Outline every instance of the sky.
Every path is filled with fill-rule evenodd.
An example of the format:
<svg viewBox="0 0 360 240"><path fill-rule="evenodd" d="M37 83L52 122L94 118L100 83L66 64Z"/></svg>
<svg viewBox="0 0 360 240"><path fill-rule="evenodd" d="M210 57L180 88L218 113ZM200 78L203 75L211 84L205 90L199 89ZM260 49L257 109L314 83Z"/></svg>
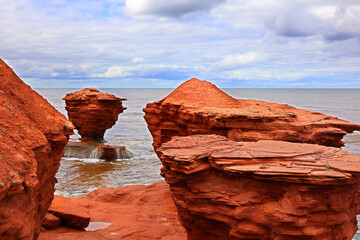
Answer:
<svg viewBox="0 0 360 240"><path fill-rule="evenodd" d="M360 0L352 0L172 0L0 0L0 56L26 83L35 88L48 87L87 87L110 88L141 87L172 88L193 77L209 81L221 87L254 88L360 88Z"/></svg>

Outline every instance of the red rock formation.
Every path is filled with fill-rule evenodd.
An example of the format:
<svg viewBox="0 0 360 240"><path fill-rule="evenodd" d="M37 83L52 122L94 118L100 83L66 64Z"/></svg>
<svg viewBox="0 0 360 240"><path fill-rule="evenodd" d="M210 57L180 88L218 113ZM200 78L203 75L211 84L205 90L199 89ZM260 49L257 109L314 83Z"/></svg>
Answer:
<svg viewBox="0 0 360 240"><path fill-rule="evenodd" d="M42 222L41 226L47 229L53 229L57 228L61 226L61 219L58 217L48 212L45 216Z"/></svg>
<svg viewBox="0 0 360 240"><path fill-rule="evenodd" d="M44 99L23 82L1 59L0 61L0 163L0 239L36 239L39 234L41 222L53 198L54 186L56 181L55 176L63 153L63 149L68 140L68 135L72 133L73 125L61 114Z"/></svg>
<svg viewBox="0 0 360 240"><path fill-rule="evenodd" d="M90 193L83 198L68 199L73 205L79 205L87 210L91 220L91 224L105 224L104 228L94 231L83 231L69 228L64 226L57 229L42 232L38 240L74 240L72 239L85 240L118 239L127 239L131 240L148 239L186 240L186 234L178 219L176 208L171 198L169 188L165 182L160 182L148 186L140 185L127 186L119 188L100 188Z"/></svg>
<svg viewBox="0 0 360 240"><path fill-rule="evenodd" d="M191 79L180 86L162 100L148 104L144 110L146 122L154 140L154 147L163 164L162 173L170 187L182 223L188 234L188 239L273 239L350 239L357 230L356 216L359 212L360 158L335 147L343 146L342 137L346 134L360 129L360 124L355 124L322 114L299 109L286 105L253 100L240 100L232 98L210 83L196 79Z"/></svg>
<svg viewBox="0 0 360 240"><path fill-rule="evenodd" d="M196 134L216 134L225 136L236 141L255 141L263 139L274 140L279 140L304 143L314 143L329 146L342 147L343 143L341 140L345 134L356 130L360 130L360 124L355 124L319 113L294 108L288 105L272 103L254 100L243 100L235 99L223 92L214 85L208 82L199 80L194 78L182 84L170 94L162 100L148 104L144 109L146 122L154 140L153 144L156 150L163 143L170 140L174 136L184 136Z"/></svg>
<svg viewBox="0 0 360 240"><path fill-rule="evenodd" d="M309 144L267 140L261 140L257 142L235 142L218 135L195 135L184 137L175 137L170 141L162 145L158 150L163 166L162 173L170 187L174 201L178 209L180 219L188 234L188 239L269 239L283 240L302 239L324 240L343 239L351 239L357 231L357 224L356 215L360 213L360 157L349 153L338 148Z"/></svg>
<svg viewBox="0 0 360 240"><path fill-rule="evenodd" d="M127 99L117 97L111 94L101 92L94 88L87 88L82 90L66 94L64 98L69 119L75 126L83 140L92 139L99 140L103 139L105 131L110 128L116 123L119 114L127 108L122 106L122 101Z"/></svg>
<svg viewBox="0 0 360 240"><path fill-rule="evenodd" d="M90 221L90 217L88 213L86 208L82 207L79 203L72 201L72 199L67 198L59 196L55 196L48 210L48 212L56 216L61 219L61 221L64 225L69 226L75 228L81 229L85 228L89 225Z"/></svg>

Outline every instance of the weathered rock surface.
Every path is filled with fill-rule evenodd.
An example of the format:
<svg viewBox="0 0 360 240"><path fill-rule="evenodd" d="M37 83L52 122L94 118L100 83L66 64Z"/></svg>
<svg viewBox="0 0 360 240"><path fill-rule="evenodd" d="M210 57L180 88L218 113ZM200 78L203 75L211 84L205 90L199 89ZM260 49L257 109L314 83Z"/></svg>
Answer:
<svg viewBox="0 0 360 240"><path fill-rule="evenodd" d="M120 239L136 240L143 239L183 240L186 240L186 233L178 219L176 207L172 201L168 185L164 182L160 182L148 186L140 185L127 186L119 188L100 188L90 193L83 198L70 199L71 202L85 208L90 216L91 220L90 224L106 225L103 228L84 231L78 230L63 226L57 229L45 231L40 234L39 240L74 240L72 239L85 240Z"/></svg>
<svg viewBox="0 0 360 240"><path fill-rule="evenodd" d="M144 109L146 122L154 140L153 144L156 150L163 143L170 140L174 136L184 136L196 134L216 134L224 136L236 141L281 140L285 141L305 143L313 143L322 145L339 147L343 146L342 138L346 134L360 129L360 124L355 124L316 112L312 112L295 108L288 105L272 103L255 100L245 100L235 99L223 92L214 85L208 82L199 80L194 78L182 84L170 94L162 100L148 104Z"/></svg>
<svg viewBox="0 0 360 240"><path fill-rule="evenodd" d="M86 208L83 207L77 202L72 199L67 198L59 196L55 196L48 210L49 213L51 213L61 219L61 222L65 225L75 228L81 229L85 228L89 225L90 221L90 217Z"/></svg>
<svg viewBox="0 0 360 240"><path fill-rule="evenodd" d="M357 231L357 223L356 216L360 211L360 157L349 153L338 148L322 146L313 144L293 143L280 141L264 140L256 142L235 142L218 135L194 135L185 137L175 137L170 141L162 145L158 150L159 155L163 164L162 173L170 187L183 226L187 229L188 239L275 239L280 240L303 239L351 239Z"/></svg>
<svg viewBox="0 0 360 240"><path fill-rule="evenodd" d="M74 142L70 141L64 148L64 157L89 158L96 158L108 160L125 159L133 158L133 154L128 150L127 150L125 146L119 146L102 144L94 141Z"/></svg>
<svg viewBox="0 0 360 240"><path fill-rule="evenodd" d="M83 140L91 139L96 140L102 140L106 130L112 127L118 119L118 115L127 108L122 106L122 101L127 99L117 97L111 94L101 92L94 88L87 88L82 90L66 94L64 98L69 119L75 126Z"/></svg>
<svg viewBox="0 0 360 240"><path fill-rule="evenodd" d="M40 225L53 198L55 179L64 147L68 140L68 135L72 133L73 125L43 98L24 83L20 79L4 61L0 60L0 180L0 239L35 239L39 236Z"/></svg>
<svg viewBox="0 0 360 240"><path fill-rule="evenodd" d="M48 212L45 216L42 222L41 226L47 229L52 229L57 228L61 226L61 219L58 217Z"/></svg>

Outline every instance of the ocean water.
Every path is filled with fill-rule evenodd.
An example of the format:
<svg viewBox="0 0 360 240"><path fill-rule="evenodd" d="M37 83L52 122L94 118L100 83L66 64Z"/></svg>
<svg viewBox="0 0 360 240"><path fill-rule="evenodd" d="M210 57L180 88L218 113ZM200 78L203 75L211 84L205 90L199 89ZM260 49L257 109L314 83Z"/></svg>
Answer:
<svg viewBox="0 0 360 240"><path fill-rule="evenodd" d="M95 159L62 158L61 165L57 175L56 194L68 197L75 197L89 192L102 186L111 187L118 187L135 184L149 184L162 180L160 173L161 164L152 147L152 138L147 128L142 109L146 106L146 103L157 101L168 95L173 89L99 89L103 92L107 92L128 100L122 103L128 109L120 114L117 122L111 129L107 130L104 138L108 144L126 146L135 156L131 159L122 159L112 162ZM360 123L360 89L222 89L227 93L235 98L248 99L254 99L286 104L299 108L323 113L356 123ZM65 108L65 103L62 99L65 94L80 89L35 89L60 112L67 116ZM360 156L360 132L355 132L344 137L345 145L344 149ZM79 141L79 134L72 135L70 140ZM354 239L360 239L359 231Z"/></svg>

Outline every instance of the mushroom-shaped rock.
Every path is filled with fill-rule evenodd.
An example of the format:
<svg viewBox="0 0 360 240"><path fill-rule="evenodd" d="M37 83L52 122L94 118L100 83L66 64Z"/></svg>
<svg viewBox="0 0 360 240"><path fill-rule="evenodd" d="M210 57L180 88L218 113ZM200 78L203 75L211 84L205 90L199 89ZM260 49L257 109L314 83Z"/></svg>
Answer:
<svg viewBox="0 0 360 240"><path fill-rule="evenodd" d="M0 179L0 239L38 239L41 223L52 200L56 181L55 175L59 166L64 147L74 127L69 121L42 97L28 86L0 59Z"/></svg>
<svg viewBox="0 0 360 240"><path fill-rule="evenodd" d="M166 97L159 101L152 103L148 103L144 109L146 122L154 140L153 144L156 150L162 143L170 140L174 136L184 136L198 134L216 134L225 136L236 141L279 140L294 142L309 143L314 143L329 146L339 147L343 146L342 138L346 134L360 129L360 124L351 123L343 120L320 113L298 109L284 104L278 104L255 100L246 100L236 99L228 95L209 82L203 81L194 78L182 84Z"/></svg>
<svg viewBox="0 0 360 240"><path fill-rule="evenodd" d="M127 108L122 106L122 101L127 100L124 98L119 98L111 94L101 92L94 88L87 88L82 90L66 94L64 98L69 119L75 126L81 136L82 140L102 140L106 130L112 127L118 119L118 115Z"/></svg>
<svg viewBox="0 0 360 240"><path fill-rule="evenodd" d="M236 142L219 135L194 135L183 137L175 137L157 149L163 165L162 173L170 187L174 201L178 209L179 217L188 234L188 239L279 239L283 240L302 239L351 239L357 231L356 215L360 213L360 157L334 147L329 147L313 144L297 143L269 140L261 140L257 142Z"/></svg>

